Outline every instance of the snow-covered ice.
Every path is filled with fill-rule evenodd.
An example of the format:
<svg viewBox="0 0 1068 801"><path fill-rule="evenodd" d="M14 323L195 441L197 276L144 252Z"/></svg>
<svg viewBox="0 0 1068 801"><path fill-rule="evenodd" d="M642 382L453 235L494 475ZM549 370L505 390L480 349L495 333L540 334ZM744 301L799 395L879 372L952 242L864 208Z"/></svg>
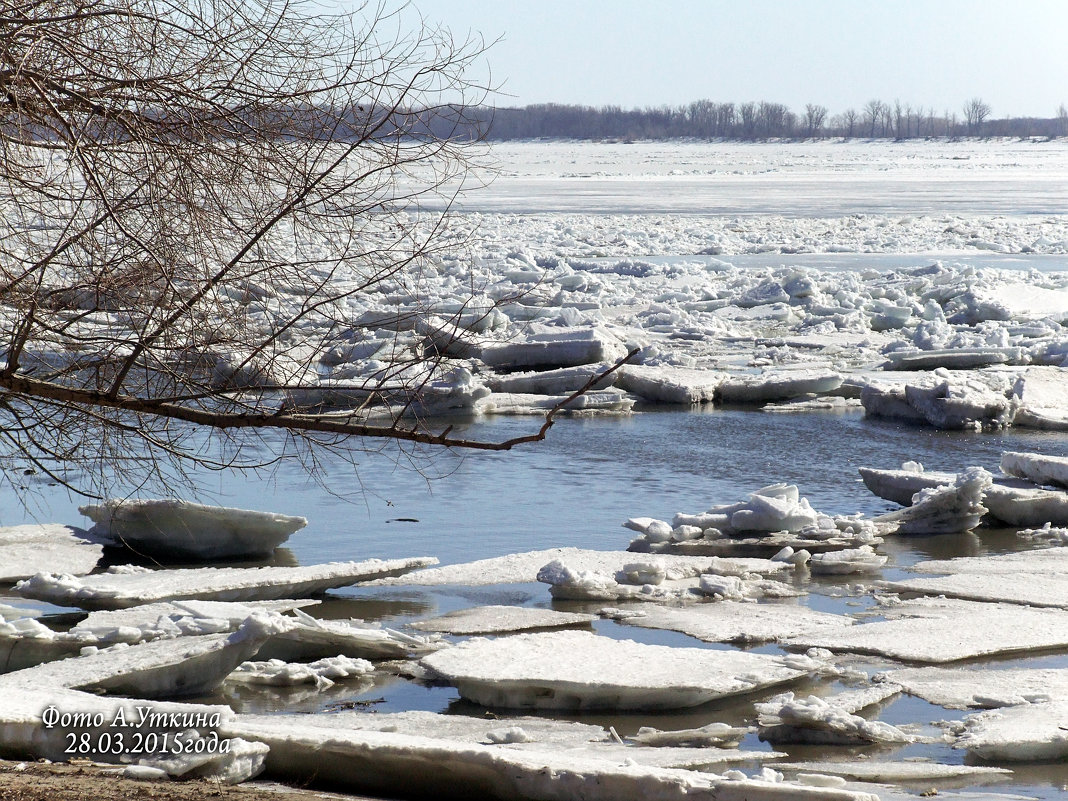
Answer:
<svg viewBox="0 0 1068 801"><path fill-rule="evenodd" d="M1024 478L1040 485L1054 485L1064 488L1068 488L1068 457L1057 457L1031 453L1007 452L1002 454L1000 465L1002 470L1007 474ZM1068 383L1064 391L1068 394Z"/></svg>
<svg viewBox="0 0 1068 801"><path fill-rule="evenodd" d="M548 752L559 751L622 763L628 761L649 767L697 768L741 762L763 761L781 756L776 752L738 750L735 746L748 730L715 724L674 737L675 732L656 732L623 740L600 726L563 720L527 716L511 717L495 716L491 718L453 714L447 715L418 711L369 715L344 711L327 716L311 715L299 717L299 724L330 729L390 733L431 738L468 744L495 745L507 750ZM237 732L245 726L270 726L278 717L240 714L230 725Z"/></svg>
<svg viewBox="0 0 1068 801"><path fill-rule="evenodd" d="M474 639L424 657L421 663L434 675L456 687L464 698L484 706L506 708L647 710L688 708L715 699L792 681L806 675L808 670L791 667L791 658L740 652L656 646L608 638L585 632L569 631L541 634L522 634L500 639Z"/></svg>
<svg viewBox="0 0 1068 801"><path fill-rule="evenodd" d="M1049 701L1068 701L1068 668L944 668L924 667L902 669L889 671L879 677L902 687L904 691L937 705L952 709L983 708L994 708Z"/></svg>
<svg viewBox="0 0 1068 801"><path fill-rule="evenodd" d="M884 761L876 759L838 761L774 762L775 769L789 773L797 772L830 774L864 782L913 782L957 778L963 778L974 781L999 780L1011 775L1012 771L1005 768L956 764L946 764L928 761Z"/></svg>
<svg viewBox="0 0 1068 801"><path fill-rule="evenodd" d="M965 718L963 731L955 743L956 747L966 749L970 755L983 759L1013 762L1029 762L1062 760L1068 757L1068 700L1026 704L982 712Z"/></svg>
<svg viewBox="0 0 1068 801"><path fill-rule="evenodd" d="M1024 479L995 475L992 484L983 491L981 502L991 516L1009 525L1028 526L1041 526L1045 524L1068 525L1068 492L1056 489L1043 489ZM885 470L860 467L859 472L867 488L880 497L905 506L912 505L914 496L922 490L950 486L957 480L957 474L945 472L916 469Z"/></svg>
<svg viewBox="0 0 1068 801"><path fill-rule="evenodd" d="M974 467L959 473L952 485L920 490L913 498L912 505L874 518L874 522L883 530L889 530L899 534L936 534L965 532L976 528L987 510L983 503L984 494L992 484L992 476L982 468Z"/></svg>
<svg viewBox="0 0 1068 801"><path fill-rule="evenodd" d="M127 646L122 645L9 673L0 678L0 692L9 692L24 687L64 687L141 698L168 698L208 693L215 689L231 671L258 651L265 641L288 626L284 618L276 614L256 613L248 619L233 634L215 634L154 641Z"/></svg>
<svg viewBox="0 0 1068 801"><path fill-rule="evenodd" d="M360 562L339 562L301 567L205 568L158 570L127 566L112 568L107 572L81 578L65 574L39 573L17 584L15 590L21 595L62 605L77 606L88 609L116 609L156 601L180 599L197 599L234 601L282 599L320 594L328 590L378 578L401 574L437 563L431 556L405 559L383 560L373 559Z"/></svg>
<svg viewBox="0 0 1068 801"><path fill-rule="evenodd" d="M938 598L919 598L883 608L883 615L896 618L844 628L813 632L787 640L786 647L799 649L824 648L837 653L847 652L885 656L907 662L940 663L979 657L1068 647L1068 618L1062 610Z"/></svg>
<svg viewBox="0 0 1068 801"><path fill-rule="evenodd" d="M811 695L805 698L796 698L793 692L787 692L757 704L760 739L775 743L796 743L834 745L873 743L910 743L916 738L897 727L878 721L871 721L852 713L883 701L899 692L900 688L887 684L855 691L851 691L827 698Z"/></svg>
<svg viewBox="0 0 1068 801"><path fill-rule="evenodd" d="M595 615L526 607L492 605L459 610L436 617L411 623L410 627L421 631L446 633L456 635L476 635L542 629L588 626L597 619Z"/></svg>
<svg viewBox="0 0 1068 801"><path fill-rule="evenodd" d="M916 564L910 569L925 573L944 573L948 575L881 582L881 585L893 591L909 592L983 601L1000 601L1040 607L1055 607L1068 608L1068 551L1061 548L1052 548L981 557L965 557L949 560L933 560Z"/></svg>
<svg viewBox="0 0 1068 801"><path fill-rule="evenodd" d="M575 328L567 329L544 330L530 335L525 338L483 348L481 354L481 360L491 367L519 368L523 367L560 368L602 362L612 363L624 357L627 353L625 346L612 334L602 329Z"/></svg>
<svg viewBox="0 0 1068 801"><path fill-rule="evenodd" d="M554 599L578 601L638 601L655 602L697 600L708 598L715 600L772 597L785 598L804 594L803 590L773 579L768 579L757 573L740 572L737 567L722 559L723 573L716 572L716 566L703 568L698 564L676 565L666 569L656 561L636 561L625 565L613 575L596 569L588 570L575 569L569 561L555 560L538 571L537 580L550 585L550 593ZM793 565L781 562L765 568L765 572L775 572L780 566L789 567ZM747 560L733 560L737 563Z"/></svg>
<svg viewBox="0 0 1068 801"><path fill-rule="evenodd" d="M554 561L562 561L575 571L594 571L613 576L626 565L640 561L633 552L625 551L601 551L569 547L524 552L424 570L417 570L403 576L374 581L370 586L436 586L453 584L476 585L537 582L541 568ZM640 562L658 565L671 577L697 576L706 571L739 576L751 572L766 574L782 573L791 569L791 565L772 562L768 559L662 555L642 556Z"/></svg>
<svg viewBox="0 0 1068 801"><path fill-rule="evenodd" d="M717 390L726 378L728 374L713 370L704 370L666 365L636 365L626 364L619 370L617 384L623 389L647 402L684 405L707 403L715 400Z"/></svg>
<svg viewBox="0 0 1068 801"><path fill-rule="evenodd" d="M129 547L141 554L202 560L255 558L266 556L308 522L305 518L264 512L209 506L171 498L163 499L111 499L102 504L93 504L79 507L79 511L94 521L95 525L88 531L90 535L104 544Z"/></svg>
<svg viewBox="0 0 1068 801"><path fill-rule="evenodd" d="M864 791L810 786L801 784L647 766L612 758L598 758L557 748L523 750L491 744L473 743L401 733L329 729L298 721L279 726L276 718L266 723L235 721L227 731L268 744L267 775L301 782L313 777L356 792L469 797L474 793L492 798L517 798L542 801L570 798L611 801L623 798L684 799L698 801L876 801L876 795Z"/></svg>
<svg viewBox="0 0 1068 801"><path fill-rule="evenodd" d="M330 686L337 681L365 676L374 671L374 665L363 659L340 656L320 659L310 663L292 663L276 659L241 662L227 677L226 681L250 684L276 686L291 686L301 684L313 684L321 688Z"/></svg>
<svg viewBox="0 0 1068 801"><path fill-rule="evenodd" d="M742 603L726 600L718 603L681 607L646 605L636 608L601 610L600 614L633 626L678 631L708 642L756 643L781 640L813 631L852 625L855 621L850 617L821 612L799 605L772 603Z"/></svg>
<svg viewBox="0 0 1068 801"><path fill-rule="evenodd" d="M0 584L10 583L33 576L45 565L60 572L75 575L83 575L93 571L103 552L102 547L86 538L85 532L64 525L45 524L41 525L25 525L0 528Z"/></svg>
<svg viewBox="0 0 1068 801"><path fill-rule="evenodd" d="M877 572L886 564L888 557L877 553L868 545L863 545L857 548L842 549L812 555L808 563L809 569L813 574L834 575Z"/></svg>
<svg viewBox="0 0 1068 801"><path fill-rule="evenodd" d="M861 401L868 415L927 425L941 429L989 430L1002 428L1012 423L1014 407L1011 397L1012 382L1006 374L977 371L953 374L943 368L939 368L923 378L902 384L874 380L862 389Z"/></svg>

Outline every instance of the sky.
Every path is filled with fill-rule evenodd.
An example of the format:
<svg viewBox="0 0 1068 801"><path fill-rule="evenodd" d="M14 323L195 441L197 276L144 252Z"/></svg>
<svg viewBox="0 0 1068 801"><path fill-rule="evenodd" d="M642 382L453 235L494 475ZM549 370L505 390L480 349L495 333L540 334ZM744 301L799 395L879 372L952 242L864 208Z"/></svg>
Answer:
<svg viewBox="0 0 1068 801"><path fill-rule="evenodd" d="M965 101L978 96L992 108L992 116L1055 116L1060 105L1068 105L1068 0L411 0L427 21L444 25L459 39L473 32L496 42L486 56L494 82L501 89L496 106L519 106L545 102L632 107L685 104L693 100L780 102L800 112L808 102L826 106L832 115L875 99L959 113Z"/></svg>

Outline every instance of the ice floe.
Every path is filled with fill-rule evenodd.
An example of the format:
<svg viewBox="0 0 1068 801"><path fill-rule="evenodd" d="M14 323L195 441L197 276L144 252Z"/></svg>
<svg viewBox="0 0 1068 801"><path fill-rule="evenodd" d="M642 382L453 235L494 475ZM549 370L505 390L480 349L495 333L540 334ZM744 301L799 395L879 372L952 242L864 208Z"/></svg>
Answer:
<svg viewBox="0 0 1068 801"><path fill-rule="evenodd" d="M425 737L460 743L500 746L502 750L550 752L558 751L621 763L630 762L651 767L700 768L731 763L761 761L779 756L776 752L739 750L734 746L749 731L719 724L679 733L647 730L645 735L623 739L599 726L550 718L448 715L417 711L369 715L342 711L328 716L302 716L293 722L325 729L378 732ZM278 717L240 715L230 724L235 731L242 731L245 726L270 726Z"/></svg>
<svg viewBox="0 0 1068 801"><path fill-rule="evenodd" d="M204 505L169 498L165 499L111 499L104 503L79 507L79 511L95 522L88 535L107 545L126 546L144 555L203 560L255 558L266 556L308 522L305 518L279 514Z"/></svg>
<svg viewBox="0 0 1068 801"><path fill-rule="evenodd" d="M958 375L940 368L926 377L903 384L884 382L874 380L863 388L861 401L867 415L928 425L941 429L989 430L1003 428L1012 423L1015 406L1011 399L1012 381L1003 374L976 371Z"/></svg>
<svg viewBox="0 0 1068 801"><path fill-rule="evenodd" d="M982 712L965 719L963 729L954 746L966 749L970 755L983 759L1013 762L1029 762L1062 760L1068 757L1068 701L1063 701L1026 704Z"/></svg>
<svg viewBox="0 0 1068 801"><path fill-rule="evenodd" d="M832 745L854 745L864 743L911 743L917 738L896 727L879 721L871 721L852 713L883 701L899 692L901 688L888 684L843 693L827 698L811 695L806 698L796 698L793 692L787 692L757 704L760 739L775 743L798 743Z"/></svg>
<svg viewBox="0 0 1068 801"><path fill-rule="evenodd" d="M982 708L994 708L1051 701L1068 701L1068 668L943 668L923 667L889 671L876 677L901 686L905 692L940 706L953 709Z"/></svg>
<svg viewBox="0 0 1068 801"><path fill-rule="evenodd" d="M717 391L717 396L723 403L734 404L760 404L791 399L805 396L827 394L837 389L842 385L843 377L833 370L779 370L767 372L756 376L741 376L727 379L720 384Z"/></svg>
<svg viewBox="0 0 1068 801"><path fill-rule="evenodd" d="M601 615L635 626L678 631L707 642L750 643L777 641L813 631L852 625L855 621L850 617L816 611L805 606L785 604L742 603L725 600L719 603L682 607L643 605L638 608L615 609L609 608L600 611Z"/></svg>
<svg viewBox="0 0 1068 801"><path fill-rule="evenodd" d="M889 557L877 553L868 545L863 545L858 548L852 548L837 550L814 554L808 561L808 567L813 574L828 575L835 575L878 572L886 563Z"/></svg>
<svg viewBox="0 0 1068 801"><path fill-rule="evenodd" d="M502 344L484 347L481 352L481 360L491 367L519 368L523 367L560 368L586 364L617 361L626 355L627 349L618 338L604 329L590 328L574 328L570 329L541 330L526 337Z"/></svg>
<svg viewBox="0 0 1068 801"><path fill-rule="evenodd" d="M619 387L647 402L683 405L691 405L715 401L717 390L726 378L728 374L713 370L704 370L666 365L635 365L627 364L620 369L617 383Z"/></svg>
<svg viewBox="0 0 1068 801"><path fill-rule="evenodd" d="M1028 526L1042 526L1047 523L1058 525L1068 525L1068 492L1055 489L1043 489L1024 479L997 476L992 478L992 484L984 489L981 502L992 517L1009 525ZM957 474L945 472L923 470L922 466L909 462L908 469L886 470L860 467L859 471L866 486L879 497L907 506L912 504L914 496L922 490L953 485L957 480Z"/></svg>
<svg viewBox="0 0 1068 801"><path fill-rule="evenodd" d="M227 675L226 681L248 684L275 686L290 686L302 684L312 684L320 688L328 687L340 680L365 676L374 671L374 666L366 660L355 658L340 656L324 658L310 663L292 663L277 659L243 662Z"/></svg>
<svg viewBox="0 0 1068 801"><path fill-rule="evenodd" d="M459 610L433 618L410 623L409 627L422 631L446 633L456 635L474 635L543 629L589 626L596 619L596 615L556 611L537 608L493 605Z"/></svg>
<svg viewBox="0 0 1068 801"><path fill-rule="evenodd" d="M837 629L812 632L786 640L786 647L799 649L824 648L836 653L847 652L885 656L907 662L940 663L986 656L1068 647L1068 617L1059 609L1036 608L1011 604L986 603L942 598L919 598L884 607L881 612L890 619Z"/></svg>
<svg viewBox="0 0 1068 801"><path fill-rule="evenodd" d="M640 561L633 552L625 551L601 551L568 547L525 552L417 571L399 577L374 581L371 586L434 586L454 584L477 585L537 582L540 570L550 562L561 561L574 571L594 571L613 576L627 565ZM766 574L782 573L791 570L790 565L757 558L731 558L708 556L667 555L659 554L641 558L641 563L654 565L665 571L665 576L676 578L697 576L704 572L739 575L751 572Z"/></svg>
<svg viewBox="0 0 1068 801"><path fill-rule="evenodd" d="M921 562L910 568L916 572L949 574L932 578L918 578L881 582L881 586L892 590L975 600L998 601L1041 607L1068 608L1068 551L1059 547L982 557L963 557L955 559Z"/></svg>
<svg viewBox="0 0 1068 801"><path fill-rule="evenodd" d="M987 510L983 503L984 494L992 484L992 476L982 468L972 467L957 475L952 485L920 490L913 498L912 505L872 519L883 530L889 530L899 534L936 534L965 532L976 528Z"/></svg>
<svg viewBox="0 0 1068 801"><path fill-rule="evenodd" d="M1062 488L1068 488L1068 457L1055 457L1031 453L1007 452L1002 454L1000 465L1002 471L1009 475L1025 478L1039 485L1055 485ZM1063 391L1068 395L1068 383Z"/></svg>
<svg viewBox="0 0 1068 801"><path fill-rule="evenodd" d="M1062 431L1068 431L1068 370L1063 367L1039 367L1030 369L1017 378L1013 391L1018 405L1014 418L1014 425L1038 429ZM1058 352L1058 357L1068 361L1068 356Z"/></svg>
<svg viewBox="0 0 1068 801"><path fill-rule="evenodd" d="M487 707L553 709L678 709L795 680L808 673L790 658L740 652L646 645L626 640L615 640L585 632L572 631L541 634L522 634L500 639L474 639L424 657L420 663L439 679L455 686L464 698Z"/></svg>
<svg viewBox="0 0 1068 801"><path fill-rule="evenodd" d="M715 600L772 597L793 597L805 592L790 585L764 577L756 572L740 572L740 562L750 561L757 570L774 573L781 567L792 567L782 562L759 564L762 560L723 560L718 565L678 564L667 567L655 561L637 561L623 565L614 575L597 570L574 569L570 561L555 560L542 568L537 575L537 580L550 585L550 593L554 599L580 601L617 601L622 600L660 602L710 598Z"/></svg>
<svg viewBox="0 0 1068 801"><path fill-rule="evenodd" d="M289 625L264 643L260 651L261 658L277 658L289 661L321 659L339 655L372 659L393 659L433 651L439 644L433 636L415 636L359 620L319 619L302 612L300 608L318 604L317 600L295 600L231 602L192 600L155 603L115 610L91 612L86 618L65 632L55 633L38 624L47 634L52 647L71 649L89 646L102 647L118 643L131 644L148 640L212 633L226 633L236 630L242 622L256 611L293 611L293 616L284 618ZM0 632L0 645L4 641Z"/></svg>
<svg viewBox="0 0 1068 801"><path fill-rule="evenodd" d="M6 674L0 678L0 693L21 687L62 687L143 698L169 698L208 693L215 689L231 671L258 651L262 644L289 625L280 615L267 613L255 613L232 634L214 634L146 642L128 646L122 644L76 657L47 663Z"/></svg>
<svg viewBox="0 0 1068 801"><path fill-rule="evenodd" d="M631 542L629 551L699 555L769 556L784 550L814 552L881 543L873 523L856 517L833 518L815 511L794 484L773 484L751 493L748 500L733 504L713 506L707 512L695 514L677 513L671 523L651 518L631 518L622 525L642 535ZM782 560L796 563L805 559Z"/></svg>
<svg viewBox="0 0 1068 801"><path fill-rule="evenodd" d="M485 797L545 800L581 797L590 801L615 801L621 798L684 798L694 801L876 801L876 795L858 790L819 787L762 779L750 779L739 773L717 774L648 766L618 758L598 758L557 748L523 750L501 745L465 742L392 732L341 730L295 721L281 727L275 717L267 722L230 722L227 732L264 743L269 747L267 775L303 782L312 778L357 792L468 797L476 793Z"/></svg>
<svg viewBox="0 0 1068 801"><path fill-rule="evenodd" d="M282 599L320 594L327 590L373 579L401 574L437 563L433 557L386 560L373 559L360 562L339 562L301 567L205 568L158 570L129 566L111 568L107 572L81 578L65 574L39 573L17 584L15 590L21 595L58 604L93 609L116 609L156 601L179 599L197 599L233 601Z"/></svg>
<svg viewBox="0 0 1068 801"><path fill-rule="evenodd" d="M95 568L103 552L101 546L89 540L83 531L62 525L45 524L41 525L25 525L0 528L0 584L10 583L33 576L44 564L66 574L81 575L89 573Z"/></svg>
<svg viewBox="0 0 1068 801"><path fill-rule="evenodd" d="M1050 522L1046 522L1041 528L1033 529L1023 529L1017 532L1017 536L1034 541L1047 544L1060 545L1068 545L1068 528L1060 527L1053 527Z"/></svg>
<svg viewBox="0 0 1068 801"><path fill-rule="evenodd" d="M775 769L789 773L815 773L828 774L866 782L913 782L957 778L979 781L1002 779L1012 774L1011 770L1003 768L942 763L927 761L887 761L869 759L844 762L822 761L798 762L774 762Z"/></svg>

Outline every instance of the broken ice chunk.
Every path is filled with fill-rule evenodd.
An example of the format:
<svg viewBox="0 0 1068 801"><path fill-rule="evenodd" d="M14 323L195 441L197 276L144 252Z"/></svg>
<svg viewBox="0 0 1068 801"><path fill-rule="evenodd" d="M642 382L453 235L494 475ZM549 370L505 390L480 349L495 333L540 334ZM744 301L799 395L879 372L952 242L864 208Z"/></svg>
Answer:
<svg viewBox="0 0 1068 801"><path fill-rule="evenodd" d="M897 618L839 629L816 631L787 640L786 646L794 649L825 648L837 653L846 652L882 655L903 661L939 663L997 654L1043 650L1068 647L1068 617L1059 609L1043 609L1011 604L983 603L951 599L921 598L882 608L884 616Z"/></svg>
<svg viewBox="0 0 1068 801"><path fill-rule="evenodd" d="M560 368L600 362L612 363L626 355L626 349L616 337L606 330L594 328L572 328L551 330L533 334L525 339L517 339L511 342L483 347L481 355L482 361L492 367L516 368L527 367L551 367Z"/></svg>
<svg viewBox="0 0 1068 801"><path fill-rule="evenodd" d="M153 641L130 646L123 645L6 674L2 680L5 687L50 686L72 688L142 698L167 698L208 693L215 689L231 671L258 651L261 645L271 637L286 629L290 625L278 614L257 612L248 618L237 631L229 635L217 634Z"/></svg>
<svg viewBox="0 0 1068 801"><path fill-rule="evenodd" d="M976 714L965 719L963 732L954 747L966 749L972 755L982 759L1021 762L1064 760L1068 755L1068 701L1020 705Z"/></svg>
<svg viewBox="0 0 1068 801"><path fill-rule="evenodd" d="M743 738L754 730L750 727L733 727L724 723L711 723L699 728L663 731L650 727L640 727L637 733L628 739L636 744L649 747L704 747L711 746L723 748L736 748Z"/></svg>
<svg viewBox="0 0 1068 801"><path fill-rule="evenodd" d="M1003 452L1001 459L1000 466L1003 472L1010 475L1022 477L1040 485L1055 485L1068 488L1068 457L1056 457L1032 453L1010 452Z"/></svg>
<svg viewBox="0 0 1068 801"><path fill-rule="evenodd" d="M457 635L472 635L555 628L588 626L591 622L597 619L595 615L561 612L546 609L511 606L486 606L455 611L431 619L417 621L408 625L421 631L440 632Z"/></svg>
<svg viewBox="0 0 1068 801"><path fill-rule="evenodd" d="M897 694L901 688L889 684L824 698L810 695L806 699L796 698L791 691L756 705L761 739L778 743L784 742L834 745L876 742L883 743L910 743L916 738L893 726L879 721L870 721L852 713Z"/></svg>
<svg viewBox="0 0 1068 801"><path fill-rule="evenodd" d="M757 376L740 376L727 379L719 387L717 394L722 403L737 404L761 404L773 401L784 400L812 394L820 395L832 392L842 385L843 379L839 373L829 370L785 370L769 371Z"/></svg>
<svg viewBox="0 0 1068 801"><path fill-rule="evenodd" d="M42 525L25 525L0 528L0 585L31 577L45 564L58 572L76 575L83 575L93 571L103 552L102 546L85 538L85 532L63 525L46 524Z"/></svg>
<svg viewBox="0 0 1068 801"><path fill-rule="evenodd" d="M887 563L888 556L877 554L869 545L863 545L858 548L838 550L812 555L808 563L810 571L814 574L827 574L834 575L876 572Z"/></svg>
<svg viewBox="0 0 1068 801"><path fill-rule="evenodd" d="M374 665L363 659L340 656L324 658L311 663L292 663L277 659L261 661L247 661L240 664L227 677L226 681L250 684L276 686L292 686L302 684L314 684L320 688L329 687L338 680L364 676L374 671Z"/></svg>
<svg viewBox="0 0 1068 801"><path fill-rule="evenodd" d="M807 672L788 667L782 657L740 652L658 646L611 639L586 632L569 631L543 634L524 634L498 639L473 639L423 658L421 664L442 680L456 687L464 698L484 706L510 708L567 709L669 709L695 706L707 701L798 679Z"/></svg>
<svg viewBox="0 0 1068 801"><path fill-rule="evenodd" d="M921 490L914 498L911 506L874 518L873 522L883 530L893 531L899 534L933 534L966 532L976 527L987 510L982 502L984 494L992 484L992 476L982 468L972 467L959 474L952 486Z"/></svg>
<svg viewBox="0 0 1068 801"><path fill-rule="evenodd" d="M644 606L639 613L631 609L600 610L600 614L639 627L679 631L707 642L755 643L781 640L807 632L851 625L856 621L847 616L824 613L802 606L782 604L746 603L725 600L718 603L684 607Z"/></svg>
<svg viewBox="0 0 1068 801"><path fill-rule="evenodd" d="M249 559L267 556L293 533L307 525L306 518L263 512L203 505L170 498L166 499L111 499L102 504L79 507L79 511L95 522L89 534L104 544L129 547L141 554L152 556L178 557L196 560Z"/></svg>
<svg viewBox="0 0 1068 801"><path fill-rule="evenodd" d="M89 609L117 609L155 601L182 599L200 599L233 601L281 599L320 594L327 590L385 576L394 576L436 563L437 559L424 557L392 560L373 559L360 562L340 562L302 567L204 568L155 570L125 566L111 569L107 572L81 578L63 574L40 573L16 585L15 590L21 595L62 605L71 605Z"/></svg>
<svg viewBox="0 0 1068 801"><path fill-rule="evenodd" d="M900 685L904 691L937 705L952 709L993 708L1051 701L1068 701L1068 668L1026 668L1018 669L921 667L893 670L875 677Z"/></svg>
<svg viewBox="0 0 1068 801"><path fill-rule="evenodd" d="M881 585L895 590L976 600L1001 601L1038 607L1068 607L1068 552L1060 548L1019 552L985 557L966 557L950 560L922 562L911 568L920 572L950 574L935 578L920 578L885 582Z"/></svg>

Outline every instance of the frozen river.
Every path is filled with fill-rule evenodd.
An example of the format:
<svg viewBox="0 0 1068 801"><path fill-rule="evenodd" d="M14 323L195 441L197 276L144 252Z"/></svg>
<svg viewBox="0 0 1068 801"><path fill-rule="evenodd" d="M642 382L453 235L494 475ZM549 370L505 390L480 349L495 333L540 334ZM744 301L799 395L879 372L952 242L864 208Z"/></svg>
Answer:
<svg viewBox="0 0 1068 801"><path fill-rule="evenodd" d="M494 146L493 155L504 167L490 185L461 200L463 211L514 213L621 213L703 215L784 215L794 217L831 217L855 214L925 215L930 214L1038 215L1063 214L1068 207L1068 159L1063 142L982 142L937 143L911 142L850 142L794 144L693 143L673 144L503 143Z"/></svg>
<svg viewBox="0 0 1068 801"><path fill-rule="evenodd" d="M453 255L455 264L472 257L481 278L538 298L546 316L516 303L509 325L536 320L547 326L603 325L647 347L648 365L752 372L810 366L875 375L885 354L913 348L1020 350L1005 375L1039 357L1051 372L1060 368L1068 307L1054 308L1068 285L1068 144L1063 141L747 144L672 144L508 143L493 148L503 171L489 187L463 198L457 210L481 237ZM635 414L560 418L545 441L506 453L399 453L391 448L356 455L356 465L325 455L315 482L295 460L266 475L208 473L196 476L201 502L305 516L309 522L269 562L280 565L427 555L446 565L553 547L623 550L635 533L620 527L630 517L662 519L745 500L754 491L777 482L791 483L820 513L874 516L897 507L866 490L857 468L897 468L907 460L952 473L977 465L996 473L1003 451L1023 451L1068 458L1068 432L1013 427L985 432L943 430L869 416L855 404L836 411L784 413L708 404L690 409L639 405ZM888 538L877 550L890 560L877 574L797 580L805 596L762 601L846 615L874 609L872 582L912 577L907 568L922 560L998 554L1034 547L1013 530L984 528L964 534ZM326 617L358 617L395 627L444 612L492 604L596 612L604 603L552 601L544 583L338 589L314 614ZM235 685L207 699L249 712L297 713L366 705L375 710L482 714L455 691L377 674L373 681L339 683L325 691L258 689ZM563 715L633 734L643 725L669 729L753 722L753 697L745 697L677 713ZM87 525L75 499L35 475L25 475L23 496L0 495L0 526L32 521ZM940 741L893 747L776 746L794 760L915 759L960 764L965 754ZM989 789L1053 800L1068 789L1068 765L1026 763ZM965 716L903 694L879 709L875 718L940 737L932 722ZM593 625L599 634L654 644L728 649L677 633L602 620ZM538 417L486 417L458 423L455 433L503 440L537 428ZM1068 667L1064 650L993 659L997 667ZM1028 317L1027 300L989 310L1037 282L1040 272L1048 308ZM769 291L809 280L810 294L777 302L798 315L767 311ZM900 328L875 330L869 320L888 309L914 315ZM850 657L851 667L873 674L896 666L880 657ZM812 681L797 688L799 695L839 693L841 681ZM137 494L118 470L108 490L111 495ZM770 747L751 734L741 748L767 751ZM762 645L756 653L783 653L776 645ZM0 588L0 603L21 603Z"/></svg>

